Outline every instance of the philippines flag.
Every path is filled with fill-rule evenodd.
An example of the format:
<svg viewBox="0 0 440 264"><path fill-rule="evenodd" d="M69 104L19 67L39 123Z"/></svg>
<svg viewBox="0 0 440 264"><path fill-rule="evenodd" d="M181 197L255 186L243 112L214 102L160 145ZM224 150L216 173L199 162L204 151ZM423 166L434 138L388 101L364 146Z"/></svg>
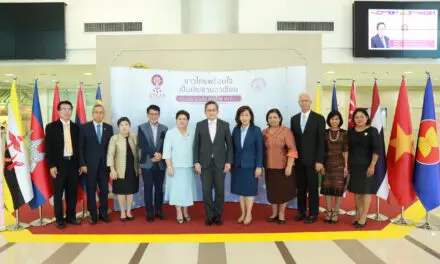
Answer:
<svg viewBox="0 0 440 264"><path fill-rule="evenodd" d="M377 80L375 80L373 90L372 100L371 115L371 119L372 121L371 126L376 128L379 133L380 140L379 143L379 148L378 159L375 168L375 175L374 179L375 183L374 189L377 196L385 200L389 199L388 198L389 192L388 184L387 165L384 136L383 128L382 109L381 111L380 101L377 83Z"/></svg>
<svg viewBox="0 0 440 264"><path fill-rule="evenodd" d="M436 122L436 117L433 92L431 80L429 75L427 82L425 91L423 108L418 137L416 156L415 168L413 181L415 190L421 202L427 211L434 209L440 205L440 170L439 143Z"/></svg>
<svg viewBox="0 0 440 264"><path fill-rule="evenodd" d="M83 87L82 81L78 92L77 100L76 111L75 123L80 127L86 123L86 115L82 89ZM83 174L80 178L79 184L78 188L77 199L78 202L84 200L84 199L86 195L86 178Z"/></svg>
<svg viewBox="0 0 440 264"><path fill-rule="evenodd" d="M37 208L44 204L53 194L51 176L50 178L45 152L44 131L43 126L44 128L41 112L38 90L38 85L37 80L35 80L31 121L30 150L30 161L31 165L30 168L31 172L32 186L34 194L34 198L30 201L29 206L33 209Z"/></svg>

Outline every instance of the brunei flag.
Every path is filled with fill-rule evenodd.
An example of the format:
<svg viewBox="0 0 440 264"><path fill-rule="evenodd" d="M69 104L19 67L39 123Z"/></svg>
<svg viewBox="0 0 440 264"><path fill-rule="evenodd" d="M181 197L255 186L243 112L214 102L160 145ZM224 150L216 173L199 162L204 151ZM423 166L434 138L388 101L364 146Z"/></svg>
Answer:
<svg viewBox="0 0 440 264"><path fill-rule="evenodd" d="M439 145L434 100L432 85L430 77L428 77L424 98L423 108L419 131L416 155L415 169L413 181L415 190L421 202L427 211L434 209L440 205L440 166Z"/></svg>
<svg viewBox="0 0 440 264"><path fill-rule="evenodd" d="M18 98L16 90L15 80L14 80L11 87L10 96L8 107L8 122L6 138L6 143L4 161L4 176L7 187L5 189L5 207L11 212L19 208L32 200L34 196L31 179L30 171L28 165L28 157L24 141L24 136Z"/></svg>

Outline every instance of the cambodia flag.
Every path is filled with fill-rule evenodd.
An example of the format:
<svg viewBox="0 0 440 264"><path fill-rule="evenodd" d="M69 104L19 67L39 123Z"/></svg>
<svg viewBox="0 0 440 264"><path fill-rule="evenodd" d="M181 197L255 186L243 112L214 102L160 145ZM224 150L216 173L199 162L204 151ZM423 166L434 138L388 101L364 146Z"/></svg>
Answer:
<svg viewBox="0 0 440 264"><path fill-rule="evenodd" d="M80 127L86 123L86 115L82 89L83 85L81 82L80 87L78 92L77 101L76 112L75 123ZM80 178L77 195L77 200L80 201L84 200L84 199L86 195L86 179L85 175L81 175Z"/></svg>
<svg viewBox="0 0 440 264"><path fill-rule="evenodd" d="M427 82L424 97L424 101L418 137L414 175L413 181L415 190L421 202L427 211L434 209L440 205L440 168L439 145L436 122L436 117L433 92L431 80L429 75Z"/></svg>
<svg viewBox="0 0 440 264"><path fill-rule="evenodd" d="M38 90L38 84L36 79L35 81L32 110L31 123L30 148L30 165L32 185L34 197L29 203L30 207L33 209L37 208L44 204L53 194L51 178L49 171L45 154L45 150L44 127L42 119Z"/></svg>

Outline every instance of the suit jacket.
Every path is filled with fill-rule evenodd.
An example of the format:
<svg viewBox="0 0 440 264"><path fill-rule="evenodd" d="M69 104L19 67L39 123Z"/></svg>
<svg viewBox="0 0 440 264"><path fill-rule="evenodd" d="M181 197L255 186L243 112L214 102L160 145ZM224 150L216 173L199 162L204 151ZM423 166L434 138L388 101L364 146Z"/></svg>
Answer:
<svg viewBox="0 0 440 264"><path fill-rule="evenodd" d="M390 46L389 42L389 38L386 36L384 36L384 40L385 40L386 47L384 47L383 43L379 35L377 34L371 38L371 47L374 48L389 48Z"/></svg>
<svg viewBox="0 0 440 264"><path fill-rule="evenodd" d="M257 126L253 126L249 126L249 127L244 140L243 147L241 145L241 127L235 127L232 132L233 150L233 167L238 168L263 168L263 159L264 155L263 140L261 129Z"/></svg>
<svg viewBox="0 0 440 264"><path fill-rule="evenodd" d="M149 169L154 166L151 160L156 152L163 153L163 146L165 135L168 129L164 124L158 124L157 137L155 146L154 142L153 131L149 122L143 124L138 127L138 147L141 152L140 163L140 167L144 169ZM158 164L161 170L164 170L166 167L165 161L161 160Z"/></svg>
<svg viewBox="0 0 440 264"><path fill-rule="evenodd" d="M57 120L46 125L45 134L45 152L47 157L49 169L55 167L59 168L64 155L64 136L63 125L61 121ZM72 145L72 149L74 158L78 161L78 148L79 132L79 128L76 124L69 120L70 124L70 130Z"/></svg>
<svg viewBox="0 0 440 264"><path fill-rule="evenodd" d="M209 133L208 120L206 119L197 123L196 128L194 141L193 154L194 164L199 163L201 164L202 168L207 168L211 166L211 160L213 157L216 168L224 168L225 163L233 163L233 152L232 139L228 123L220 119L217 119L216 136L215 134L214 142L211 141L211 138Z"/></svg>
<svg viewBox="0 0 440 264"><path fill-rule="evenodd" d="M79 138L79 167L87 166L89 171L94 172L96 171L100 163L106 167L107 152L108 146L110 139L113 135L113 127L107 123L103 123L101 130L102 134L101 143L99 143L95 127L93 121L84 124L80 129Z"/></svg>
<svg viewBox="0 0 440 264"><path fill-rule="evenodd" d="M126 165L127 153L127 149L126 138L120 134L116 134L111 137L110 140L107 155L107 167L114 167L117 173L117 176L120 180L125 178ZM139 174L139 159L136 137L130 134L128 140L132 153L134 157L134 168L137 177Z"/></svg>
<svg viewBox="0 0 440 264"><path fill-rule="evenodd" d="M293 133L297 149L298 155L298 161L307 166L314 166L315 162L323 163L324 159L325 149L325 121L323 116L312 111L310 112L303 134L301 131L300 120L301 122L301 112L291 118L291 129Z"/></svg>

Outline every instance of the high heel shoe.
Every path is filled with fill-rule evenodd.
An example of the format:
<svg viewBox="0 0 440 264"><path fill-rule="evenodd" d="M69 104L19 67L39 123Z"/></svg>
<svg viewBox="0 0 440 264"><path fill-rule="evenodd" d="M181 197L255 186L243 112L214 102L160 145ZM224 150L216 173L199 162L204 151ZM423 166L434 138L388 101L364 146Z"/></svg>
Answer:
<svg viewBox="0 0 440 264"><path fill-rule="evenodd" d="M191 221L191 217L189 216L185 216L187 217L182 218L187 222Z"/></svg>
<svg viewBox="0 0 440 264"><path fill-rule="evenodd" d="M243 223L245 225L250 225L252 222L252 218L248 221L244 220Z"/></svg>
<svg viewBox="0 0 440 264"><path fill-rule="evenodd" d="M360 224L359 221L355 226L355 228L365 228L365 227L367 224L367 219L364 224Z"/></svg>
<svg viewBox="0 0 440 264"><path fill-rule="evenodd" d="M278 215L274 217L269 217L267 220L267 222L272 223L277 221L278 219L279 221L279 216Z"/></svg>
<svg viewBox="0 0 440 264"><path fill-rule="evenodd" d="M283 225L286 223L285 219L281 220L283 219L278 219L278 224Z"/></svg>
<svg viewBox="0 0 440 264"><path fill-rule="evenodd" d="M237 224L243 224L245 219L245 217L241 218L241 216L238 220L237 218Z"/></svg>
<svg viewBox="0 0 440 264"><path fill-rule="evenodd" d="M177 223L179 224L183 224L184 223L184 219L180 218L181 219L176 219Z"/></svg>
<svg viewBox="0 0 440 264"><path fill-rule="evenodd" d="M358 221L356 220L352 222L352 225L355 226L358 224Z"/></svg>

